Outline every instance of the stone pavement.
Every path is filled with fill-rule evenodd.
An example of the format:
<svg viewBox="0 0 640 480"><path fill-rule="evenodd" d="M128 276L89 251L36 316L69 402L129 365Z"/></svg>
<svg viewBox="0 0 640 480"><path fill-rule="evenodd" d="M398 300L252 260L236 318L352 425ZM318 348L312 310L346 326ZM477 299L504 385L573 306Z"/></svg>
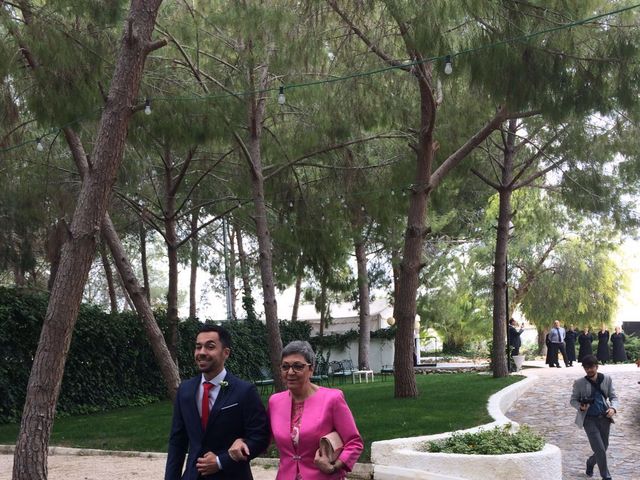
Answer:
<svg viewBox="0 0 640 480"><path fill-rule="evenodd" d="M557 446L562 450L563 479L586 479L585 470L586 459L591 453L586 434L574 424L576 410L569 405L573 381L585 374L582 367L575 362L573 367L551 368L542 366L542 362L526 362L525 365L534 368L524 368L520 373L537 379L536 383L504 414L510 419L520 424L528 424L534 430L545 437L547 442ZM608 455L610 472L614 480L640 480L640 383L640 370L633 364L599 366L599 371L610 375L619 398L620 408L611 429ZM594 478L598 478L598 470L596 466Z"/></svg>

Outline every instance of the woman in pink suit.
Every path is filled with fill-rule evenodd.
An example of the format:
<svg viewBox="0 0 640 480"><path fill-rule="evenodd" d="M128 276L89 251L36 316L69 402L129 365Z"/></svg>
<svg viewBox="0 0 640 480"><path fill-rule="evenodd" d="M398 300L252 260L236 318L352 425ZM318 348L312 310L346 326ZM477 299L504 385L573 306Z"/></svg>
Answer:
<svg viewBox="0 0 640 480"><path fill-rule="evenodd" d="M315 361L315 355L310 344L305 341L292 341L282 350L281 375L288 390L272 395L269 400L268 411L272 435L280 454L280 461L276 480L311 480L342 479L353 468L363 449L363 442L357 428L352 414L346 403L341 390L322 387L311 383ZM343 443L343 448L337 459L332 463L328 457L319 451L320 438L334 431L338 433ZM235 443L230 452L232 458L245 458L248 453L244 445Z"/></svg>

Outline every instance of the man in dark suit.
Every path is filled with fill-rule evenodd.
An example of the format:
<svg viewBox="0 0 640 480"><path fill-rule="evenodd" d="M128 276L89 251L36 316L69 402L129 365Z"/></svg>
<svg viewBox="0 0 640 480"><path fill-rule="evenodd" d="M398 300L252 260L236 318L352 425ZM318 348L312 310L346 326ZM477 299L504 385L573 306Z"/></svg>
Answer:
<svg viewBox="0 0 640 480"><path fill-rule="evenodd" d="M509 336L509 343L512 348L512 355L515 356L519 355L519 350L521 346L521 335L524 330L524 325L521 325L519 330L517 327L517 323L514 318L511 318L509 322L508 334Z"/></svg>
<svg viewBox="0 0 640 480"><path fill-rule="evenodd" d="M266 450L269 440L269 429L265 409L255 387L227 372L225 368L225 362L231 352L231 336L223 327L215 325L204 325L197 335L194 356L201 375L185 381L179 387L175 401L165 474L165 480L197 480L201 479L222 480L252 480L249 460ZM237 438L242 438L250 450L247 461L234 461L227 452ZM182 470L187 451L188 457L184 474Z"/></svg>

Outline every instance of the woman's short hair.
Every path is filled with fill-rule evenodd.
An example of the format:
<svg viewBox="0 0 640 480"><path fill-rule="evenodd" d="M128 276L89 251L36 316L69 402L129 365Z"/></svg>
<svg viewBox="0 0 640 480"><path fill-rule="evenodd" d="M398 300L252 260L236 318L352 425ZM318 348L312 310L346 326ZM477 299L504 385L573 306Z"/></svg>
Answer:
<svg viewBox="0 0 640 480"><path fill-rule="evenodd" d="M309 342L305 341L296 340L290 342L283 348L281 358L291 355L298 354L302 355L305 359L311 366L311 368L314 368L316 359L314 350L313 349Z"/></svg>

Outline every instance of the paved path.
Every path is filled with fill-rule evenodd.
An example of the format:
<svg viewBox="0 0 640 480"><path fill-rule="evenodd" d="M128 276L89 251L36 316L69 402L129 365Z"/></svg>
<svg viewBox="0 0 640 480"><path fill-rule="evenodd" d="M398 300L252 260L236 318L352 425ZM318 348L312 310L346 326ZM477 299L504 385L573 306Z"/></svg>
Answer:
<svg viewBox="0 0 640 480"><path fill-rule="evenodd" d="M573 479L586 479L585 470L586 459L591 453L585 433L574 424L576 410L569 405L573 381L584 374L582 367L574 363L574 367L564 368L524 368L521 373L538 379L535 383L506 413L507 417L521 424L527 424L546 438L549 443L556 445L562 450L563 476L564 480ZM607 365L599 367L599 371L611 375L620 403L620 408L610 434L610 443L608 453L609 469L614 480L640 480L640 383L640 370L634 365L624 365ZM594 478L598 478L598 470L596 466Z"/></svg>

